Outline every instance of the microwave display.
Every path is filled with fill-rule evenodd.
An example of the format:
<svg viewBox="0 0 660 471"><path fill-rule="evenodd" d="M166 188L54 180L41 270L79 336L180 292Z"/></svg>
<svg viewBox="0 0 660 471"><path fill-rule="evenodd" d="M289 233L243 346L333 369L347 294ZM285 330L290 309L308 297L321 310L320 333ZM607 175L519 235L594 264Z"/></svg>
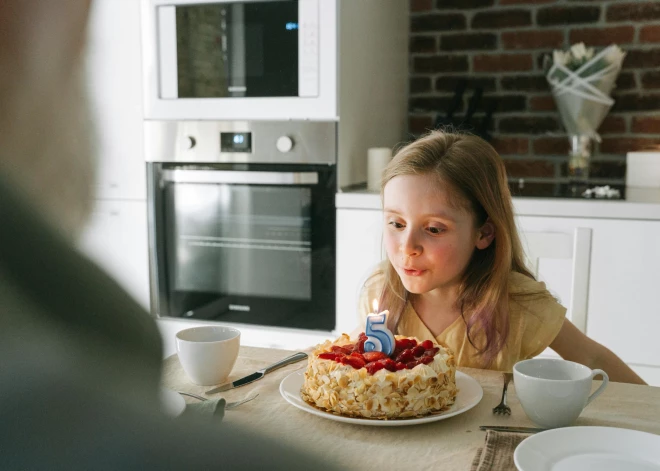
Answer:
<svg viewBox="0 0 660 471"><path fill-rule="evenodd" d="M299 96L299 0L269 0L265 1L223 2L186 5L177 5L175 9L177 88L179 98L281 97Z"/></svg>

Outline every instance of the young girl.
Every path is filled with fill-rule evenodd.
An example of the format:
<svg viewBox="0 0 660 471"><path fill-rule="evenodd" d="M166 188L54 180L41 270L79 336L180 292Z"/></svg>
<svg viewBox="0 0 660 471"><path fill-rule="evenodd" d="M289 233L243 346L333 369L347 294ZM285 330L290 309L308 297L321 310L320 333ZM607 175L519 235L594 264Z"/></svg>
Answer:
<svg viewBox="0 0 660 471"><path fill-rule="evenodd" d="M389 309L388 326L393 333L432 340L452 348L459 366L511 371L516 362L539 354L549 346L565 359L605 370L613 381L645 384L627 365L609 350L587 337L565 318L566 309L558 303L541 282L537 282L524 264L522 247L516 228L505 168L497 152L485 141L475 136L434 131L401 149L384 171L381 189L385 222L383 238L388 258L365 283L360 300L360 313L363 328L374 298L382 309Z"/></svg>

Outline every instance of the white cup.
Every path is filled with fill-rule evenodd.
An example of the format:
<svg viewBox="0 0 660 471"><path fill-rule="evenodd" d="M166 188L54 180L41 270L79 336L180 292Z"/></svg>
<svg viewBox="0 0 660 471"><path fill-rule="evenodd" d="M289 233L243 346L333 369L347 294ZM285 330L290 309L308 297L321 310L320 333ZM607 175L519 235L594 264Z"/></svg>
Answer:
<svg viewBox="0 0 660 471"><path fill-rule="evenodd" d="M219 384L227 379L237 359L240 345L240 331L231 327L217 326L200 326L179 331L176 335L176 344L179 360L185 372L191 381L196 384L206 386Z"/></svg>
<svg viewBox="0 0 660 471"><path fill-rule="evenodd" d="M369 148L367 155L367 188L371 191L380 191L382 176L383 171L390 161L392 157L392 149L385 147L379 148Z"/></svg>
<svg viewBox="0 0 660 471"><path fill-rule="evenodd" d="M525 412L532 421L544 428L556 428L570 425L578 418L584 408L599 395L603 392L609 381L608 375L602 370L598 369L593 370L583 365L562 359L536 358L518 362L514 365L513 374L516 393ZM593 378L598 375L603 375L602 385L590 396Z"/></svg>

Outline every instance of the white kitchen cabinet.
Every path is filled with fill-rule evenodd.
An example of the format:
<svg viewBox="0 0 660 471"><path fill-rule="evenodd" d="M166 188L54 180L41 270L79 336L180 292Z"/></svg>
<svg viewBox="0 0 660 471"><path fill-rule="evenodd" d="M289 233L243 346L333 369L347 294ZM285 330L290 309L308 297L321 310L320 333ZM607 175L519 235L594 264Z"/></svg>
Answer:
<svg viewBox="0 0 660 471"><path fill-rule="evenodd" d="M140 37L140 2L136 0L95 0L91 8L86 53L86 82L96 134L95 157L97 161L97 172L94 211L79 244L80 248L145 307L149 308L146 194L146 166L143 155L143 128Z"/></svg>
<svg viewBox="0 0 660 471"><path fill-rule="evenodd" d="M344 332L349 333L357 327L358 321L357 309L360 290L365 281L377 265L384 257L382 246L382 236L383 220L381 211L377 210L351 209L337 209L337 249L336 253L337 279L336 287L337 291L336 299L337 319L336 331L340 333Z"/></svg>
<svg viewBox="0 0 660 471"><path fill-rule="evenodd" d="M589 336L609 347L626 361L633 364L649 366L660 366L660 343L657 338L660 328L660 221L629 221L599 220L594 222L593 256L591 265L588 331Z"/></svg>
<svg viewBox="0 0 660 471"><path fill-rule="evenodd" d="M91 9L86 56L87 85L96 131L98 168L96 197L102 199L146 199L146 169L143 153L143 137L142 86L140 42L140 2L136 0L95 0Z"/></svg>
<svg viewBox="0 0 660 471"><path fill-rule="evenodd" d="M79 241L79 249L102 268L111 276L146 309L149 309L148 239L147 234L146 201L109 201L97 200L95 208L88 224Z"/></svg>

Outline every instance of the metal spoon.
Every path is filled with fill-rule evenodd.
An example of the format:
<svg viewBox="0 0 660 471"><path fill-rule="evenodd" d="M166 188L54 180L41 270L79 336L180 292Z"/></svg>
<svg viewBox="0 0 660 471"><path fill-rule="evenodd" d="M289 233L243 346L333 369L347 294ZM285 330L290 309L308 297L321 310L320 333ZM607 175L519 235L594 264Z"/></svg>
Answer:
<svg viewBox="0 0 660 471"><path fill-rule="evenodd" d="M260 394L256 393L241 400L233 402L229 402L225 405L225 409L228 410L232 409L242 404L250 401L256 398ZM207 401L208 399L204 397L194 394L186 392L178 391L179 394L197 399L201 401Z"/></svg>

